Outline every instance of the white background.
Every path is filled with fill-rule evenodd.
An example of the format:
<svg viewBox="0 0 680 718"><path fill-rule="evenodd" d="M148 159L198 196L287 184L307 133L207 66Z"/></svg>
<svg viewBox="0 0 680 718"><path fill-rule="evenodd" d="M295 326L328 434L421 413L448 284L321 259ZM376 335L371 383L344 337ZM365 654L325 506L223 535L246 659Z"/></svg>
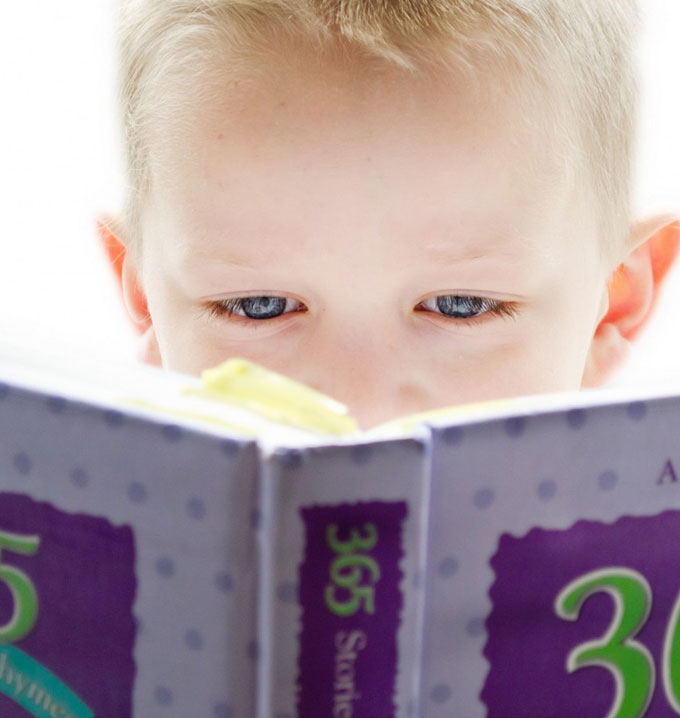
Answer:
<svg viewBox="0 0 680 718"><path fill-rule="evenodd" d="M0 35L0 343L20 344L47 353L73 353L94 358L107 356L117 361L134 361L134 339L96 239L94 221L97 211L118 209L122 195L122 177L114 85L113 7L110 0L28 0L4 4ZM640 52L643 84L638 199L639 211L680 210L680 0L641 0L645 17L645 29ZM650 328L640 337L630 362L616 383L639 384L662 378L680 378L680 330L675 308L680 307L680 265L673 272Z"/></svg>

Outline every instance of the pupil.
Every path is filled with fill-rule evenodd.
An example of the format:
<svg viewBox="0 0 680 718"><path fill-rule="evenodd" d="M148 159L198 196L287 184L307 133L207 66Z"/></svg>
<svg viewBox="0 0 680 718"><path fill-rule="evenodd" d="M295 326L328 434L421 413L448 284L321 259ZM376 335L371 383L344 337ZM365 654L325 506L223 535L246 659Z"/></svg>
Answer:
<svg viewBox="0 0 680 718"><path fill-rule="evenodd" d="M279 297L268 297L252 297L243 299L242 304L244 313L251 319L268 319L280 316L284 312L286 305L286 299Z"/></svg>
<svg viewBox="0 0 680 718"><path fill-rule="evenodd" d="M484 312L484 303L482 298L451 295L437 297L437 307L444 315L457 318L469 318Z"/></svg>

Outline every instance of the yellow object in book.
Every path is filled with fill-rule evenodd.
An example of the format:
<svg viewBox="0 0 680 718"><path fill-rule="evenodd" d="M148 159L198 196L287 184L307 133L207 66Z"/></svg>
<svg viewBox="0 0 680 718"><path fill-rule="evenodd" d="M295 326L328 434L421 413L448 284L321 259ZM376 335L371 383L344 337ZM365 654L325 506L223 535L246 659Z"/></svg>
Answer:
<svg viewBox="0 0 680 718"><path fill-rule="evenodd" d="M357 432L359 427L344 405L302 384L243 359L235 358L202 373L202 387L187 389L188 393L242 407L271 420L308 430L339 435Z"/></svg>

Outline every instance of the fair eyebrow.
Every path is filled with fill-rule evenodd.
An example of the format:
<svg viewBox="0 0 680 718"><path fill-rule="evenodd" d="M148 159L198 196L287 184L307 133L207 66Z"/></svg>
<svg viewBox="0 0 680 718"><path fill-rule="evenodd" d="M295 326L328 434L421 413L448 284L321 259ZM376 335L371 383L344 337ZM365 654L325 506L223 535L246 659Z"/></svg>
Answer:
<svg viewBox="0 0 680 718"><path fill-rule="evenodd" d="M534 248L531 242L520 240L511 242L497 237L495 241L467 243L461 247L453 242L432 244L428 244L423 247L423 253L432 263L449 265L454 264L460 264L487 259L495 259L499 258L506 259L519 259L524 257L527 252L532 252Z"/></svg>
<svg viewBox="0 0 680 718"><path fill-rule="evenodd" d="M462 248L450 243L438 245L427 245L422 249L423 253L432 264L454 265L496 258L507 259L511 258L519 259L519 252L508 250L506 246L501 250L502 243L493 243L482 245L480 243L467 245ZM192 260L189 266L200 266L201 260L214 265L218 264L229 267L252 270L260 270L262 266L261 258L256 255L247 256L242 254L231 253L227 255L216 257L207 252L192 253Z"/></svg>
<svg viewBox="0 0 680 718"><path fill-rule="evenodd" d="M487 219L483 227L478 216L462 222L460 218L439 217L422 222L407 230L415 241L430 234L430 242L421 244L420 254L435 264L454 265L494 258L509 259L520 259L528 253L533 254L537 248L534 242L523 236L521 232L509 232L502 218ZM193 266L202 262L216 263L229 267L258 270L262 267L262 256L257 250L257 239L251 245L252 251L245 253L232 246L227 250L216 241L212 248L219 251L212 252L210 246L196 246L190 241L185 245ZM301 236L289 227L257 218L255 222L243 222L236 226L231 223L228 231L219 230L220 237L231 235L235 238L245 236L256 237L261 233L282 239L277 248L285 257L285 236ZM465 241L460 242L461 225L469 226L472 231L461 230L466 236ZM275 264L278 260L278 252L270 250L270 258ZM471 240L470 236L484 232L484 238L477 241Z"/></svg>

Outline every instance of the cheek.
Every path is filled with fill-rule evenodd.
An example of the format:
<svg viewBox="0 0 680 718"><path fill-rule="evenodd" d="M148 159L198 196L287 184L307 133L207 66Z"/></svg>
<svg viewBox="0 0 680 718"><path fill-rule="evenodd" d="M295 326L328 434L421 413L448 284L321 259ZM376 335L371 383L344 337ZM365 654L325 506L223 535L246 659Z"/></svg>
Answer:
<svg viewBox="0 0 680 718"><path fill-rule="evenodd" d="M539 312L520 326L505 339L482 347L477 346L468 354L457 351L441 352L431 358L430 367L433 386L439 387L441 404L449 404L482 401L531 394L575 390L580 387L590 340L589 325L582 322L570 323L564 315L557 313L553 306L553 311L546 311L544 319Z"/></svg>
<svg viewBox="0 0 680 718"><path fill-rule="evenodd" d="M205 318L197 320L190 316L161 312L156 327L158 340L163 366L167 369L197 376L205 369L214 367L231 358L243 358L284 374L293 375L292 369L302 364L299 351L292 351L289 344L258 339L255 334L240 340L229 339L209 324Z"/></svg>
<svg viewBox="0 0 680 718"><path fill-rule="evenodd" d="M566 378L563 368L555 363L547 350L532 346L526 342L513 341L495 348L493 352L484 353L465 359L451 359L446 366L438 366L437 375L443 404L465 403L498 399L570 388L565 383Z"/></svg>

